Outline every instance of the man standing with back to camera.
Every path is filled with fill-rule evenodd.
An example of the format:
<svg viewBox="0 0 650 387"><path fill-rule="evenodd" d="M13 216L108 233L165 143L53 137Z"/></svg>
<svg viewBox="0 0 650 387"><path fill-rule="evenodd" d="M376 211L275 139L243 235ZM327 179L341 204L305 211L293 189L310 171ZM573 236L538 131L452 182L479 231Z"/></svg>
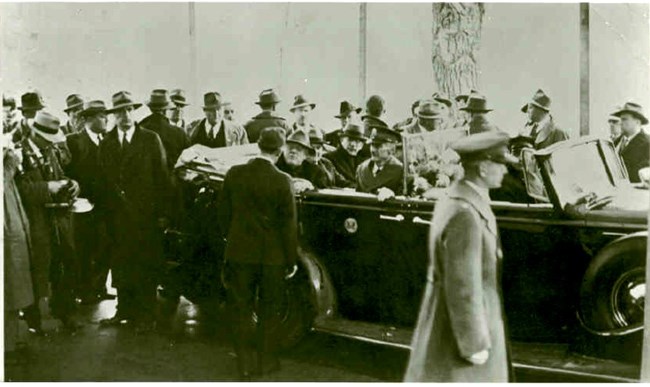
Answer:
<svg viewBox="0 0 650 387"><path fill-rule="evenodd" d="M275 353L275 345L271 333L279 322L279 307L284 295L285 281L293 276L297 269L297 225L295 200L291 177L278 169L275 165L285 144L285 137L283 128L265 128L260 134L258 145L262 153L245 164L232 167L226 174L218 208L219 226L226 239L225 260L230 269L230 291L228 304L231 312L234 341L240 378L245 381L256 375L278 370L280 365ZM255 310L258 317L257 328L252 317ZM256 293L258 300L256 308Z"/></svg>
<svg viewBox="0 0 650 387"><path fill-rule="evenodd" d="M448 195L436 205L429 236L429 262L427 272L427 281L415 332L412 339L412 349L405 377L406 382L507 382L509 377L508 354L506 341L502 295L500 285L500 270L502 258L496 220L490 206L489 190L500 187L507 170L506 164L517 163L517 159L507 151L509 135L498 131L488 131L460 139L451 146L460 155L465 177L450 187Z"/></svg>

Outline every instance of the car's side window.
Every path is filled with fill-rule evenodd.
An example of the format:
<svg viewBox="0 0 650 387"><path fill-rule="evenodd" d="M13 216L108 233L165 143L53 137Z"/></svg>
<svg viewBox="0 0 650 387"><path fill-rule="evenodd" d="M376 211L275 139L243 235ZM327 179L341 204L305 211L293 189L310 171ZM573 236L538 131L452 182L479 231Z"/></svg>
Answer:
<svg viewBox="0 0 650 387"><path fill-rule="evenodd" d="M521 156L524 168L524 176L526 188L529 196L540 202L549 202L549 200L543 181L538 163L534 156L532 149L523 149Z"/></svg>

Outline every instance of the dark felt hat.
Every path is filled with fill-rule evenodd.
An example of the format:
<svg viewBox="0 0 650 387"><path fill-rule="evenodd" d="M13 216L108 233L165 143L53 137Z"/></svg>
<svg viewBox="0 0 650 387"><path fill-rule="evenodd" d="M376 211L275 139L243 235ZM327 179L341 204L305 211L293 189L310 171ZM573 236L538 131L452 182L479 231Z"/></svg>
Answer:
<svg viewBox="0 0 650 387"><path fill-rule="evenodd" d="M7 97L3 95L3 107L6 106L13 108L16 108L16 102L14 98L12 97Z"/></svg>
<svg viewBox="0 0 650 387"><path fill-rule="evenodd" d="M85 103L83 109L79 114L80 116L85 117L90 116L97 113L106 113L107 109L104 102L100 100L93 100Z"/></svg>
<svg viewBox="0 0 650 387"><path fill-rule="evenodd" d="M309 102L303 95L297 95L294 99L293 105L290 109L291 113L292 112L297 109L302 107L309 106L313 109L315 108L316 104L314 103Z"/></svg>
<svg viewBox="0 0 650 387"><path fill-rule="evenodd" d="M642 125L648 124L648 120L644 114L642 106L634 102L627 102L621 109L611 115L619 117L623 114L627 113L632 115L636 117L640 120Z"/></svg>
<svg viewBox="0 0 650 387"><path fill-rule="evenodd" d="M358 115L362 110L362 108L358 107L356 107L351 103L348 101L343 101L340 103L340 107L339 114L334 117L337 118L341 118L348 117L352 112L356 112Z"/></svg>
<svg viewBox="0 0 650 387"><path fill-rule="evenodd" d="M387 127L379 125L370 125L371 133L369 141L372 144L395 143L401 142L401 134Z"/></svg>
<svg viewBox="0 0 650 387"><path fill-rule="evenodd" d="M484 96L477 94L472 94L468 100L467 105L459 109L460 110L470 112L483 112L485 113L493 110L488 107L487 102Z"/></svg>
<svg viewBox="0 0 650 387"><path fill-rule="evenodd" d="M448 107L451 108L452 104L452 101L445 96L440 93L435 93L431 96L433 100L444 104Z"/></svg>
<svg viewBox="0 0 650 387"><path fill-rule="evenodd" d="M424 119L434 119L440 117L435 104L433 100L422 100L418 108L417 113L417 117Z"/></svg>
<svg viewBox="0 0 650 387"><path fill-rule="evenodd" d="M173 104L169 98L168 91L163 89L156 89L151 92L151 94L149 99L146 103L149 108L154 109L174 109L177 105Z"/></svg>
<svg viewBox="0 0 650 387"><path fill-rule="evenodd" d="M509 152L508 147L510 140L510 136L504 132L496 130L493 130L467 136L456 141L451 144L451 148L458 153L462 161L476 161L489 160L503 164L516 164L520 161Z"/></svg>
<svg viewBox="0 0 650 387"><path fill-rule="evenodd" d="M547 96L543 90L539 89L535 94L530 102L524 105L521 109L522 112L526 113L528 109L528 105L531 104L547 112L550 111L551 99Z"/></svg>
<svg viewBox="0 0 650 387"><path fill-rule="evenodd" d="M35 110L37 111L43 109L45 105L41 95L37 90L33 92L27 92L21 96L21 106L17 108L20 110Z"/></svg>
<svg viewBox="0 0 650 387"><path fill-rule="evenodd" d="M262 130L259 138L257 143L260 148L271 150L277 150L281 148L285 145L285 133L284 129L277 127L269 127Z"/></svg>
<svg viewBox="0 0 650 387"><path fill-rule="evenodd" d="M84 102L84 100L82 96L78 94L70 94L66 99L66 106L68 106L64 110L65 113L68 113L73 110L83 108Z"/></svg>
<svg viewBox="0 0 650 387"><path fill-rule="evenodd" d="M309 152L314 153L315 151L311 145L309 137L302 131L296 131L289 136L286 141L287 144L296 144L301 146Z"/></svg>
<svg viewBox="0 0 650 387"><path fill-rule="evenodd" d="M170 99L176 106L180 107L184 107L190 105L187 102L185 91L181 89L175 89L170 92Z"/></svg>
<svg viewBox="0 0 650 387"><path fill-rule="evenodd" d="M133 109L137 109L142 106L142 104L134 101L130 92L126 91L119 91L112 96L112 101L113 107L105 112L110 113L114 113L119 110L128 107L133 107Z"/></svg>
<svg viewBox="0 0 650 387"><path fill-rule="evenodd" d="M364 129L360 125L353 123L348 123L341 133L340 132L340 137L347 137L351 139L355 139L364 141L368 139L364 136Z"/></svg>
<svg viewBox="0 0 650 387"><path fill-rule="evenodd" d="M221 95L217 92L208 92L204 94L204 103L202 107L204 109L221 109L222 105L222 99Z"/></svg>
<svg viewBox="0 0 650 387"><path fill-rule="evenodd" d="M465 94L460 94L455 97L455 101L460 102L466 103L469 98L473 95L475 94L479 94L477 90L473 89L471 89L469 93Z"/></svg>
<svg viewBox="0 0 650 387"><path fill-rule="evenodd" d="M263 105L267 105L274 104L274 105L280 102L281 101L277 93L272 89L266 89L261 92L258 98L259 100L254 104Z"/></svg>

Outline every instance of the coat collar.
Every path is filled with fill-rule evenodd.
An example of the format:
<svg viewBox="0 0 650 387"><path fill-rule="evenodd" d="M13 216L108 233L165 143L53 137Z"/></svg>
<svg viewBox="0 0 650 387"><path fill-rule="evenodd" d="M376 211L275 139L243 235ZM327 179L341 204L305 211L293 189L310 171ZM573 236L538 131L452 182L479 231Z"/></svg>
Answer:
<svg viewBox="0 0 650 387"><path fill-rule="evenodd" d="M535 144L539 144L545 141L551 134L554 128L554 124L552 118L549 113L544 120L538 123L538 127L542 127L538 131L537 135L535 139Z"/></svg>
<svg viewBox="0 0 650 387"><path fill-rule="evenodd" d="M451 198L462 200L472 206L480 215L485 221L488 228L493 234L497 235L497 229L496 220L489 203L473 188L463 179L451 186L448 195Z"/></svg>

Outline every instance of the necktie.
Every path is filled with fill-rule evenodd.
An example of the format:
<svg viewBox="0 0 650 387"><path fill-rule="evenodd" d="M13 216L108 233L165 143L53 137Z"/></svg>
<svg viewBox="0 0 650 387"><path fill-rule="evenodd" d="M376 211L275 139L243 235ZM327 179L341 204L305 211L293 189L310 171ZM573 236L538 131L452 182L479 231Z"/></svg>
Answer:
<svg viewBox="0 0 650 387"><path fill-rule="evenodd" d="M209 137L210 139L214 139L215 137L215 125L211 125L209 132Z"/></svg>
<svg viewBox="0 0 650 387"><path fill-rule="evenodd" d="M121 142L122 148L123 153L127 148L129 144L129 142L127 138L126 132L122 132L122 140Z"/></svg>

